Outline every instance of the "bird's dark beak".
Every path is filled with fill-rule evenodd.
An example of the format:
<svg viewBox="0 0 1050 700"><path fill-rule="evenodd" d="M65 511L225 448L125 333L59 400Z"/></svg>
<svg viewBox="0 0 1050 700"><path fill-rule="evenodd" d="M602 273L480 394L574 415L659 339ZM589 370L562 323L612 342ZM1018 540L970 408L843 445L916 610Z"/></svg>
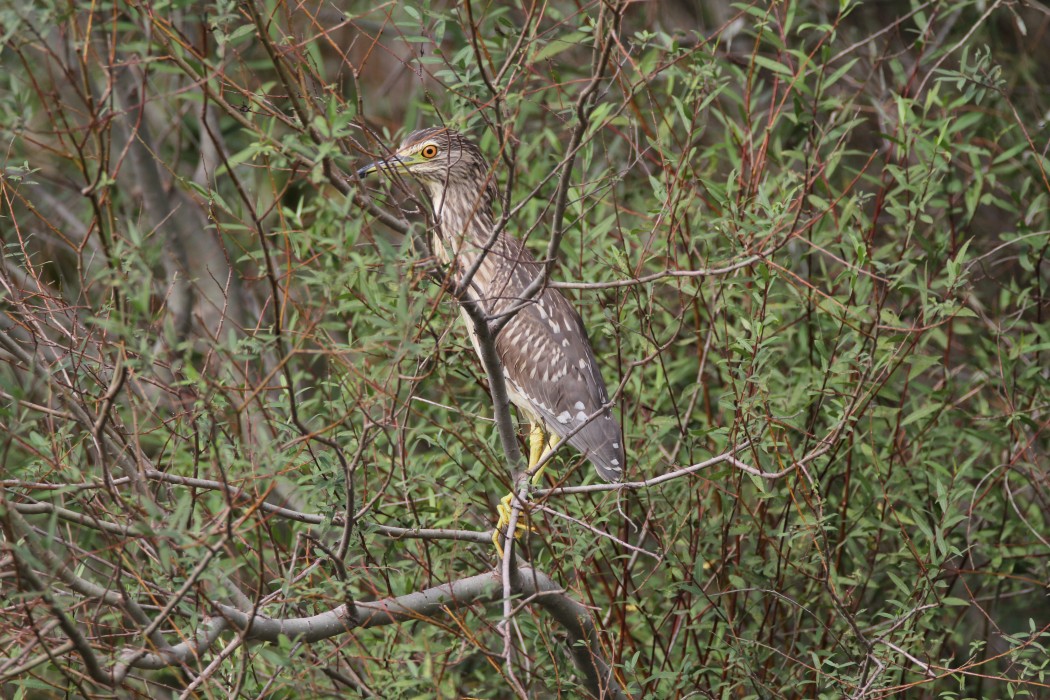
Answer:
<svg viewBox="0 0 1050 700"><path fill-rule="evenodd" d="M390 158L373 162L357 170L357 177L364 177L381 169L393 169L399 167L404 167L409 159L399 156L394 156Z"/></svg>

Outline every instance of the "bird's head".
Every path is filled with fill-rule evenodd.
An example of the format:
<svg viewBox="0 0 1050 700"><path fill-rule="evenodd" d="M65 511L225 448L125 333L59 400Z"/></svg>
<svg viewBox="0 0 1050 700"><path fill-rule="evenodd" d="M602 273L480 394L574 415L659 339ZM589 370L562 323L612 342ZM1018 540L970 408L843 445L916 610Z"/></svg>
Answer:
<svg viewBox="0 0 1050 700"><path fill-rule="evenodd" d="M444 189L460 185L482 188L486 187L490 178L489 169L479 149L456 131L442 127L432 127L413 132L406 137L396 151L388 158L374 162L360 169L357 175L362 177L379 170L399 170L406 171L430 186L436 185Z"/></svg>

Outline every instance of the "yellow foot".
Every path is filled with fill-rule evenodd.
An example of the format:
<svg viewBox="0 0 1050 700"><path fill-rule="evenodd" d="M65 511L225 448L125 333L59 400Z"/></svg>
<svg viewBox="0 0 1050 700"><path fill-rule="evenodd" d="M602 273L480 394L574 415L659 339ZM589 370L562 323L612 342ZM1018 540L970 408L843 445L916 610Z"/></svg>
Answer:
<svg viewBox="0 0 1050 700"><path fill-rule="evenodd" d="M493 535L493 543L501 560L504 555L502 544L503 536L509 524L512 510L511 504L516 495L512 492L502 498L496 508L498 516L498 520ZM525 523L524 512L521 512L516 523L515 531L513 535L515 539L523 532L529 532L534 530Z"/></svg>
<svg viewBox="0 0 1050 700"><path fill-rule="evenodd" d="M541 461L547 450L552 450L557 443L558 439L555 435L546 436L541 425L533 423L531 427L529 438L529 458L527 470L532 471ZM501 560L504 555L502 543L503 535L509 525L512 508L511 504L516 496L512 492L503 497L497 506L498 520L493 535L493 542ZM524 513L520 513L513 535L515 539L523 532L535 531L524 522ZM540 483L545 467L540 467L534 473L531 480L532 486Z"/></svg>

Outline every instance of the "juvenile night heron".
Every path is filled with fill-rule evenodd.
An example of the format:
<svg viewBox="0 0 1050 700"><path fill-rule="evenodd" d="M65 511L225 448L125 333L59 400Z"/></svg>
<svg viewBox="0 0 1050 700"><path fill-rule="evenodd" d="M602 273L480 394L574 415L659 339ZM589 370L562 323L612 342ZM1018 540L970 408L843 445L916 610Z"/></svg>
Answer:
<svg viewBox="0 0 1050 700"><path fill-rule="evenodd" d="M409 135L390 158L372 163L357 172L362 176L383 169L407 171L427 188L438 227L432 233L432 248L443 263L451 266L452 282L490 319L497 319L516 307L520 307L495 338L495 347L502 366L510 400L531 423L529 467L531 471L559 439L564 438L590 460L603 480L619 481L623 474L625 455L620 428L610 409L608 393L579 314L559 291L546 288L522 305L523 293L542 268L519 239L500 231L493 239L495 224L491 208L497 196L492 173L479 149L456 131L438 127L419 130ZM494 541L500 550L499 533L507 527L513 493L502 499ZM481 353L473 321L461 307L462 316L476 351ZM464 290L464 277L477 267Z"/></svg>

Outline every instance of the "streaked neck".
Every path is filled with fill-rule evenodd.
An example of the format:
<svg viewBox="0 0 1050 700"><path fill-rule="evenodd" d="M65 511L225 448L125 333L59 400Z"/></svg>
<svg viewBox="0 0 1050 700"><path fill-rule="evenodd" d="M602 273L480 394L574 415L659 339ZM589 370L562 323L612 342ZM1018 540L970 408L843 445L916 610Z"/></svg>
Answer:
<svg viewBox="0 0 1050 700"><path fill-rule="evenodd" d="M487 241L494 226L492 208L495 192L491 186L478 189L453 184L448 187L442 182L429 182L427 186L442 239L446 246L452 247L450 252L461 250L463 242L481 246Z"/></svg>

